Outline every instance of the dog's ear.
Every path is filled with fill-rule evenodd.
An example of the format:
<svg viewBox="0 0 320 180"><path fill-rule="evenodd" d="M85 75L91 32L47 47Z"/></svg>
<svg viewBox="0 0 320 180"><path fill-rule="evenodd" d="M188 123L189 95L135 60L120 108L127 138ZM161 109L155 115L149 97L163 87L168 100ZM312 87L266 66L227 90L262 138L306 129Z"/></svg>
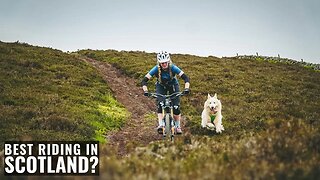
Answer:
<svg viewBox="0 0 320 180"><path fill-rule="evenodd" d="M214 98L217 98L217 93L215 93Z"/></svg>
<svg viewBox="0 0 320 180"><path fill-rule="evenodd" d="M209 93L208 94L208 99L212 98L211 97Z"/></svg>

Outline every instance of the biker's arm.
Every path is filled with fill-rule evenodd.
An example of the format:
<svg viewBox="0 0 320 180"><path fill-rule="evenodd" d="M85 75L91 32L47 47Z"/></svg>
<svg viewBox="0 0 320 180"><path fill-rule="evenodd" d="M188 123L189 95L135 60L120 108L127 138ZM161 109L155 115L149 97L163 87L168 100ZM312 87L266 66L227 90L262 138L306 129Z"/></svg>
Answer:
<svg viewBox="0 0 320 180"><path fill-rule="evenodd" d="M179 73L179 75L185 82L185 89L189 89L190 87L190 80L188 76L182 71Z"/></svg>
<svg viewBox="0 0 320 180"><path fill-rule="evenodd" d="M146 74L141 83L142 85L143 90L144 92L148 92L147 83L152 77L153 76L158 72L158 68L157 65L155 66Z"/></svg>
<svg viewBox="0 0 320 180"><path fill-rule="evenodd" d="M190 87L190 81L188 76L178 67L174 65L172 67L172 71L180 76L185 82L185 89L189 89Z"/></svg>
<svg viewBox="0 0 320 180"><path fill-rule="evenodd" d="M152 77L149 73L147 74L146 75L143 79L141 83L142 85L143 91L146 92L148 91L147 84L147 83L151 78Z"/></svg>

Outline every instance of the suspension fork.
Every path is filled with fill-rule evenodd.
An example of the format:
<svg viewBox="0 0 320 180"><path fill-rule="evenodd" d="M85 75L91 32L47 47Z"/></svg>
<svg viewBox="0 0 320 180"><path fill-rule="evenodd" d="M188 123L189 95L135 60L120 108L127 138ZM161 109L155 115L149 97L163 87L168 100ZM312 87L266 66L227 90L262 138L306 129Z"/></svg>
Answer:
<svg viewBox="0 0 320 180"><path fill-rule="evenodd" d="M170 120L171 126L171 135L173 136L175 133L175 126L173 112L173 107L170 108L171 122Z"/></svg>
<svg viewBox="0 0 320 180"><path fill-rule="evenodd" d="M165 118L165 108L162 107L162 115L163 119L162 120L164 124L163 123L164 126L162 128L163 136L165 136L165 126L166 126L165 122L166 124L165 120L166 116Z"/></svg>

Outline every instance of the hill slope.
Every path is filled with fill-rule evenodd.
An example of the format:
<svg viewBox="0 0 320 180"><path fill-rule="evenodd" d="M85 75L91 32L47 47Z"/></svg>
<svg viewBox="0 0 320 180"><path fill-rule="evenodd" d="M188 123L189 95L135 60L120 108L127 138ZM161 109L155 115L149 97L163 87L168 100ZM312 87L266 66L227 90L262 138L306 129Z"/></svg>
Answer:
<svg viewBox="0 0 320 180"><path fill-rule="evenodd" d="M260 61L226 58L222 59L211 57L207 58L187 55L172 55L173 62L183 69L190 78L192 82L192 94L186 102L183 102L185 110L188 114L195 118L201 114L203 103L208 93L218 93L223 102L224 110L224 117L227 122L232 122L232 127L227 128L242 128L239 126L245 126L248 131L262 128L265 120L280 119L301 119L309 124L314 124L319 125L318 119L319 119L318 107L320 107L320 73L294 65L278 63L272 63ZM88 51L82 50L80 53L98 60L109 62L123 71L127 75L141 80L148 70L155 65L155 54L136 52L96 51ZM153 83L149 83L151 89L154 89ZM254 127L253 123L257 123L257 127ZM193 122L197 123L196 118Z"/></svg>
<svg viewBox="0 0 320 180"><path fill-rule="evenodd" d="M175 177L185 179L195 178L208 179L267 179L306 178L313 179L319 177L320 141L320 110L320 73L315 71L294 65L242 59L208 57L208 58L186 55L173 54L171 59L190 77L192 94L188 97L182 99L182 110L193 135L186 135L180 138L173 144L166 142L151 144L147 147L139 148L127 158L122 161L114 161L105 160L106 170L104 176L109 177L119 177L123 178L136 177L135 174L139 174L138 179ZM109 62L131 77L141 79L155 63L155 54L140 52L128 52L83 50L77 53L102 61ZM207 93L214 93L218 93L223 105L223 123L226 131L220 135L200 128L200 116ZM106 169L112 169L118 173L112 173ZM153 83L149 83L152 90Z"/></svg>
<svg viewBox="0 0 320 180"><path fill-rule="evenodd" d="M113 129L117 129L123 124L125 119L128 115L126 110L113 97L105 82L95 69L86 63L58 50L31 46L27 44L11 43L6 43L0 42L0 140L1 144L6 140L30 139L41 140L95 140L105 141L105 133ZM120 112L116 116L114 111Z"/></svg>
<svg viewBox="0 0 320 180"><path fill-rule="evenodd" d="M164 141L154 142L144 147L138 147L125 157L117 157L108 145L101 147L101 179L320 179L320 121L320 73L294 65L242 59L208 57L208 58L187 55L175 54L171 58L191 79L191 95L182 98L182 111L191 133L176 138L174 143ZM105 133L122 126L128 116L127 110L114 99L112 93L100 74L90 65L75 56L47 48L36 47L25 44L0 42L0 141L30 138L37 140L80 140L97 139L103 141ZM81 50L77 53L100 61L110 63L126 75L136 79L136 85L140 86L139 81L155 63L155 53ZM221 135L200 128L200 116L207 93L212 93L217 92L223 104L223 123L226 130ZM140 124L151 120L146 118ZM151 81L149 89L154 89ZM129 135L127 141L132 140Z"/></svg>

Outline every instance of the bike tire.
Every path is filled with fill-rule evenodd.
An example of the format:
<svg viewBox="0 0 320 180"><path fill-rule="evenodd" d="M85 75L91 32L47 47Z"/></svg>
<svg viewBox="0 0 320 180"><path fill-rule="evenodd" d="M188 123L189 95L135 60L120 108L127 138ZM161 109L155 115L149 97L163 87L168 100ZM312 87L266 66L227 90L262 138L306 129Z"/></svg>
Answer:
<svg viewBox="0 0 320 180"><path fill-rule="evenodd" d="M168 137L172 137L171 129L171 125L170 116L169 114L166 114L165 119L165 130L166 134Z"/></svg>

